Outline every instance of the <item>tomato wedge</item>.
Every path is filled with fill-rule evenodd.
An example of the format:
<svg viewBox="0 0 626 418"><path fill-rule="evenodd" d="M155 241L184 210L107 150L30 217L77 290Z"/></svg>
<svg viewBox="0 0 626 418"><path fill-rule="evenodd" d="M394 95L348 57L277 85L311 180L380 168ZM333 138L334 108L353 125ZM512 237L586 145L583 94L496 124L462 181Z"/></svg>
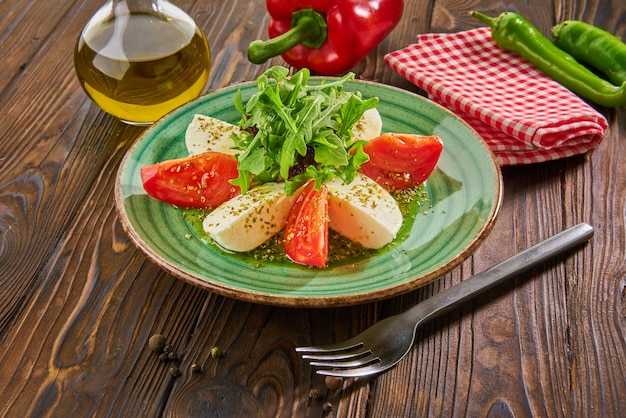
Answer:
<svg viewBox="0 0 626 418"><path fill-rule="evenodd" d="M426 136L414 134L385 133L365 143L363 150L369 155L370 160L362 165L360 169L366 175L374 180L389 191L407 189L417 186L425 181L435 168L443 148L443 143L438 136Z"/></svg>
<svg viewBox="0 0 626 418"><path fill-rule="evenodd" d="M287 219L286 225L284 230L283 247L288 257L294 262L315 267L325 267L327 263L329 245L328 240L328 194L326 186L322 184L318 191L315 187L315 181L311 181L305 186L296 199Z"/></svg>
<svg viewBox="0 0 626 418"><path fill-rule="evenodd" d="M228 182L238 177L238 162L234 156L217 152L207 152L198 155L165 161L160 163L142 167L140 172L144 189L152 197L177 206L188 208L208 208L217 206L240 193L240 189Z"/></svg>

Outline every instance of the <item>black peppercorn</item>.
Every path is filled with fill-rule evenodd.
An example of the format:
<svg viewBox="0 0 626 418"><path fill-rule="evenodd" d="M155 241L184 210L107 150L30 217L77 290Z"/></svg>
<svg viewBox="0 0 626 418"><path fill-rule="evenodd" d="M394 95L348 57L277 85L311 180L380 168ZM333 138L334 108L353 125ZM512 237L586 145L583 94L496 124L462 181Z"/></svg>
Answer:
<svg viewBox="0 0 626 418"><path fill-rule="evenodd" d="M163 335L159 334L155 334L150 337L149 342L149 347L151 351L155 352L159 352L163 350L165 346L165 338Z"/></svg>
<svg viewBox="0 0 626 418"><path fill-rule="evenodd" d="M170 375L175 378L180 376L181 374L180 370L176 367L171 367L170 370Z"/></svg>
<svg viewBox="0 0 626 418"><path fill-rule="evenodd" d="M343 387L343 380L341 377L331 376L327 376L325 379L325 384L327 388L333 391L335 391Z"/></svg>

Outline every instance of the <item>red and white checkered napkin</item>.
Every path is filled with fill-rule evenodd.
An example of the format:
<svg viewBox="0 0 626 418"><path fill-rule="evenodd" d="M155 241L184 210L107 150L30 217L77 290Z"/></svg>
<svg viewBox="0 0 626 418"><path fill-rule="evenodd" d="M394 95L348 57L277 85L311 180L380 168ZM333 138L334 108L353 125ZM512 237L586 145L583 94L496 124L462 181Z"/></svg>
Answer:
<svg viewBox="0 0 626 418"><path fill-rule="evenodd" d="M515 165L542 162L584 153L598 146L604 136L607 125L606 119L598 112L577 96L542 73L532 65L517 55L501 49L492 41L490 28L485 27L468 31L449 34L426 34L418 36L418 43L385 55L386 63L397 72L427 92L432 100L448 108L468 123L485 139L501 165Z"/></svg>

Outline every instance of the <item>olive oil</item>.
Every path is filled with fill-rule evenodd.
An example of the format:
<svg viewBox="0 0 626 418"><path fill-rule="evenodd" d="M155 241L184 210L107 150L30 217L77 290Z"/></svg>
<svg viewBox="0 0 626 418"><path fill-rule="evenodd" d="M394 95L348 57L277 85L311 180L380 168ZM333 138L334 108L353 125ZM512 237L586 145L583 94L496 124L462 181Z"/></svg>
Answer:
<svg viewBox="0 0 626 418"><path fill-rule="evenodd" d="M150 124L175 108L199 96L202 92L208 79L211 63L209 47L204 35L192 19L177 9L179 16L167 17L151 12L130 12L120 16L114 16L98 21L95 16L84 29L77 43L74 58L76 72L83 88L89 96L101 109L127 123L136 124Z"/></svg>
<svg viewBox="0 0 626 418"><path fill-rule="evenodd" d="M399 206L403 217L403 224L394 241L378 249L366 248L330 229L329 236L328 267L336 267L348 265L359 262L391 250L407 239L413 227L414 222L419 213L429 209L432 205L427 188L424 184L412 189L403 190L392 194ZM282 243L282 232L275 235L258 247L251 251L239 253L231 252L224 252L225 256L237 259L256 267L262 267L269 264L276 265L286 265L295 268L309 269L311 267L295 264L286 256ZM203 228L203 220L208 210L190 209L182 209L182 219L189 224L195 233L202 241L218 250L223 250L209 238ZM191 233L185 238L192 239Z"/></svg>

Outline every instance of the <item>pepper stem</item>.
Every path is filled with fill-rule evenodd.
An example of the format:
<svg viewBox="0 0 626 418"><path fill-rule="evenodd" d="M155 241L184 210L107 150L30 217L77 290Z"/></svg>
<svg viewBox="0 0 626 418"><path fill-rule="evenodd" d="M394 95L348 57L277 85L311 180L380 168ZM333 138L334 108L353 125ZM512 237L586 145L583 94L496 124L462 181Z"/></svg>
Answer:
<svg viewBox="0 0 626 418"><path fill-rule="evenodd" d="M313 48L320 48L325 41L327 36L327 25L323 16L318 12L312 9L303 9L293 13L292 26L290 30L274 38L267 41L256 40L249 44L248 51L248 57L249 61L255 64L261 64L273 57L283 54L297 45L300 44Z"/></svg>
<svg viewBox="0 0 626 418"><path fill-rule="evenodd" d="M558 41L561 35L561 32L564 27L569 23L565 22L561 22L551 28L551 34L553 41L554 44L558 44Z"/></svg>
<svg viewBox="0 0 626 418"><path fill-rule="evenodd" d="M476 11L471 11L470 10L469 15L476 18L491 27L493 27L495 19L488 16L480 12Z"/></svg>

